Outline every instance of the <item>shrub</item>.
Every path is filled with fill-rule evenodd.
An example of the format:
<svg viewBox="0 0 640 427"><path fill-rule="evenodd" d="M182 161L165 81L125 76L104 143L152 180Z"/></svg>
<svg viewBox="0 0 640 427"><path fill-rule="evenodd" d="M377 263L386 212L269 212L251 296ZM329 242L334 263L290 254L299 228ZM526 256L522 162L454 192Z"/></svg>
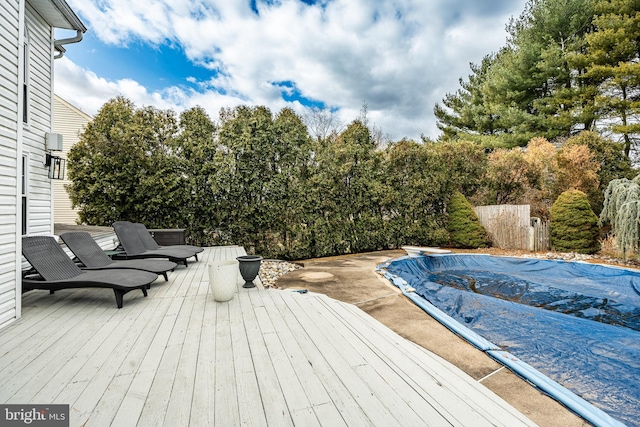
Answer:
<svg viewBox="0 0 640 427"><path fill-rule="evenodd" d="M626 260L629 253L636 252L640 260L640 241L638 231L638 225L640 218L640 174L631 180L625 178L617 179L610 181L604 195L604 202L602 211L600 215L600 225L610 225L615 237L618 249L623 253Z"/></svg>
<svg viewBox="0 0 640 427"><path fill-rule="evenodd" d="M600 251L598 218L593 212L586 194L578 190L569 190L562 193L554 203L550 212L550 229L551 245L555 250L563 252L573 252L591 254Z"/></svg>
<svg viewBox="0 0 640 427"><path fill-rule="evenodd" d="M488 246L488 239L486 231L480 222L470 203L466 199L460 192L455 192L451 198L448 207L448 229L450 238L450 242L453 247L468 248L476 248Z"/></svg>

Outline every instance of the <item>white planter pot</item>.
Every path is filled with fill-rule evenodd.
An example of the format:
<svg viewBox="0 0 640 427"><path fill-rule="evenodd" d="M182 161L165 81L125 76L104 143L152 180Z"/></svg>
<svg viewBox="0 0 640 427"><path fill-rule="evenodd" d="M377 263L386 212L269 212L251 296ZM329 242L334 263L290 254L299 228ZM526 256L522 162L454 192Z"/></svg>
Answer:
<svg viewBox="0 0 640 427"><path fill-rule="evenodd" d="M209 283L211 291L215 301L228 301L233 298L234 294L237 290L238 277L238 262L234 260L227 261L218 261L207 265L209 273Z"/></svg>

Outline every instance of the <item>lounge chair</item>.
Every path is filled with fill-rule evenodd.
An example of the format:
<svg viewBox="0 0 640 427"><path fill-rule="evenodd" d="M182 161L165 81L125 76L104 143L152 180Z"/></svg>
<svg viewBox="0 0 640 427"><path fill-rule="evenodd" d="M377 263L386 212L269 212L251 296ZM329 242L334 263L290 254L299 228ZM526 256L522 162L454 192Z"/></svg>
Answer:
<svg viewBox="0 0 640 427"><path fill-rule="evenodd" d="M197 254L203 251L205 249L199 246L187 245L179 245L163 246L159 246L150 233L144 224L138 223L132 223L134 228L143 244L144 248L148 250L157 250L167 248L178 248L183 249L187 251L193 252L193 256L198 260Z"/></svg>
<svg viewBox="0 0 640 427"><path fill-rule="evenodd" d="M154 273L159 275L162 274L166 281L169 278L167 272L174 269L178 264L169 260L153 259L113 260L103 251L89 233L85 232L67 232L60 235L60 237L77 258L84 266L80 269L93 270L118 269L129 269L146 271Z"/></svg>
<svg viewBox="0 0 640 427"><path fill-rule="evenodd" d="M130 259L153 258L167 258L172 261L182 263L187 267L187 259L195 255L192 251L187 251L183 249L168 247L156 250L147 250L138 236L134 226L131 222L125 221L113 222L113 227L125 252L125 255L115 255L114 259Z"/></svg>
<svg viewBox="0 0 640 427"><path fill-rule="evenodd" d="M67 255L54 238L50 236L24 236L22 240L22 253L38 274L42 280L26 277L22 279L23 292L36 289L49 290L51 294L58 290L76 288L111 288L114 292L118 308L122 308L124 294L135 289L140 289L146 298L147 294L146 287L158 278L157 274L148 272L119 269L96 271L81 270Z"/></svg>

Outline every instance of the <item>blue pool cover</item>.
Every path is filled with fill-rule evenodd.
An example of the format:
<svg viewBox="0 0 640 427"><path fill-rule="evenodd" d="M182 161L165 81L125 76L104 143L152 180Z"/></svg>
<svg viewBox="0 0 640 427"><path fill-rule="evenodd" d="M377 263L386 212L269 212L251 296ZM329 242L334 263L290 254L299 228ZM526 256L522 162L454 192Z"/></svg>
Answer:
<svg viewBox="0 0 640 427"><path fill-rule="evenodd" d="M475 255L435 255L395 260L384 266L388 273L400 277L422 297L460 323L528 364L610 415L628 425L640 426L640 273L631 270L584 263Z"/></svg>

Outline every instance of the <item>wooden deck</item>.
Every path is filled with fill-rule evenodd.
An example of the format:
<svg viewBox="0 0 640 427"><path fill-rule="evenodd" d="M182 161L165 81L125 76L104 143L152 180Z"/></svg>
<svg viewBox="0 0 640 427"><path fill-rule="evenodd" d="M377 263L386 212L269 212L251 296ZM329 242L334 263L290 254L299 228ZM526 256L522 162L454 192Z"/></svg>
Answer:
<svg viewBox="0 0 640 427"><path fill-rule="evenodd" d="M64 290L50 296L47 291L33 291L23 295L23 319L0 332L0 403L70 404L71 426L239 426L321 425L328 426L433 426L534 425L526 417L454 366L401 337L354 306L317 294L300 294L288 291L241 288L231 302L217 303L209 294L206 264L216 259L229 259L245 253L242 247L207 248L198 261L177 269L166 282L161 278L151 286L147 299L136 291L125 295L124 307L118 310L111 290Z"/></svg>

